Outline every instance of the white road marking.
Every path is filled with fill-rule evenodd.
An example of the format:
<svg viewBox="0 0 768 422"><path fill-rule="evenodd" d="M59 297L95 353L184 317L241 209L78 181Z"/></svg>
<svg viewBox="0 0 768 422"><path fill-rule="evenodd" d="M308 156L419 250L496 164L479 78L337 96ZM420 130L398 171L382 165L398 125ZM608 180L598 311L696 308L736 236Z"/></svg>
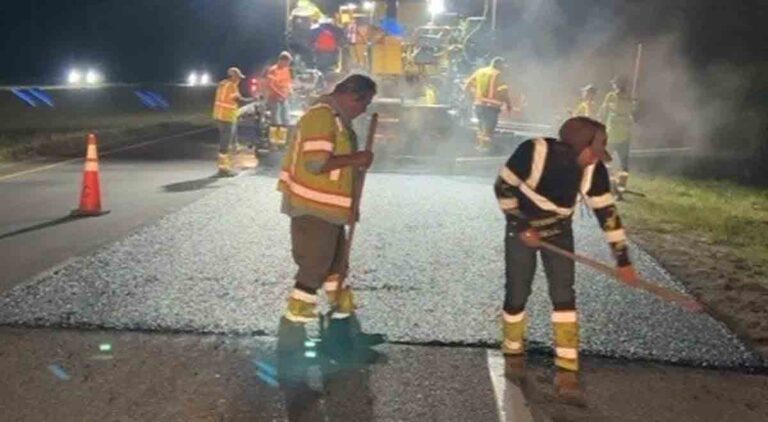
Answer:
<svg viewBox="0 0 768 422"><path fill-rule="evenodd" d="M505 376L505 365L504 358L499 350L487 350L488 366L494 392L500 422L533 422L534 420L528 404L520 388L507 380Z"/></svg>
<svg viewBox="0 0 768 422"><path fill-rule="evenodd" d="M212 128L202 128L154 139L143 142L122 147L99 153L99 156L104 156L118 152L137 148L170 139L202 132L212 130ZM76 158L68 159L37 167L1 176L0 177L0 181L6 180L28 174L34 173L53 168L66 164L74 162L83 161L85 158Z"/></svg>

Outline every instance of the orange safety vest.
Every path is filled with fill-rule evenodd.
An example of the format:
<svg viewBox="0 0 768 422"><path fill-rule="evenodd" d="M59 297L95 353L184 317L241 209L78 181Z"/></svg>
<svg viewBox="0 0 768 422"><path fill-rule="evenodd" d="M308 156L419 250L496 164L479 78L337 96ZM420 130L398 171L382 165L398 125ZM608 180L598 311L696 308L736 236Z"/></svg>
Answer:
<svg viewBox="0 0 768 422"><path fill-rule="evenodd" d="M508 94L508 86L501 81L499 76L501 72L493 67L487 67L477 70L474 76L475 80L475 104L480 105L496 107L500 108L506 101Z"/></svg>
<svg viewBox="0 0 768 422"><path fill-rule="evenodd" d="M274 65L268 70L267 77L269 81L268 87L269 91L269 99L281 101L286 99L290 92L292 84L291 68L287 66L281 68L277 64Z"/></svg>
<svg viewBox="0 0 768 422"><path fill-rule="evenodd" d="M215 96L213 110L213 119L224 122L235 122L237 118L237 108L238 84L226 79L219 82Z"/></svg>
<svg viewBox="0 0 768 422"><path fill-rule="evenodd" d="M345 126L330 104L318 103L307 111L298 122L296 132L283 159L278 188L285 195L284 199L294 208L336 224L345 224L351 222L353 188L357 174L355 169L350 166L324 173L312 173L306 167L307 161L318 155L330 156L350 154L357 150L356 137L353 131Z"/></svg>

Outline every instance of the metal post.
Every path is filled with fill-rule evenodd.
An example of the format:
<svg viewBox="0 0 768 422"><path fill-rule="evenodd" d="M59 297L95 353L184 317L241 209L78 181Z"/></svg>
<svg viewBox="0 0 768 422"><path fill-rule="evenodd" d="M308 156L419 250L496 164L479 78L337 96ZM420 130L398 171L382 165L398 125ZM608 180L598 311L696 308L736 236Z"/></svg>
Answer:
<svg viewBox="0 0 768 422"><path fill-rule="evenodd" d="M495 31L496 29L497 6L497 0L492 0L491 21L491 27L492 31Z"/></svg>

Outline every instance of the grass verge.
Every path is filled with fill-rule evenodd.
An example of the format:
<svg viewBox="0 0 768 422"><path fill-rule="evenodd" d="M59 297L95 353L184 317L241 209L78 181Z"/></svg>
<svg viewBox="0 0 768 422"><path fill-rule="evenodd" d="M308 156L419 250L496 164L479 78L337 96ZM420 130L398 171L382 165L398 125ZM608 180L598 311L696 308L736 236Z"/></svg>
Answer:
<svg viewBox="0 0 768 422"><path fill-rule="evenodd" d="M701 181L663 176L633 175L630 188L645 196L627 195L625 201L620 203L620 209L631 237L656 258L679 279L717 316L741 336L750 340L759 350L768 356L768 240L768 190L747 187L724 181Z"/></svg>

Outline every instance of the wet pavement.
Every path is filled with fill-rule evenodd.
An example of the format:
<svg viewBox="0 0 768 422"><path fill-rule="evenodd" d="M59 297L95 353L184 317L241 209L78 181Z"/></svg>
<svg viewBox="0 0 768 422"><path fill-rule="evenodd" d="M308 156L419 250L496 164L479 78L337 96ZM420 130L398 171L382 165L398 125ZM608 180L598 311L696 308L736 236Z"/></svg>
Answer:
<svg viewBox="0 0 768 422"><path fill-rule="evenodd" d="M295 268L290 256L287 218L279 213L279 199L273 176L266 171L247 175L222 186L196 202L87 257L76 258L21 285L0 297L0 324L32 326L110 328L171 332L277 335L275 317L281 314ZM359 294L361 322L369 331L384 333L395 343L473 346L496 346L499 334L498 318L503 292L503 220L496 206L489 178L427 175L373 174L367 178L362 214L353 250L351 282ZM591 355L724 367L764 366L764 362L720 323L705 314L690 314L644 293L635 292L585 268L577 268L577 282L584 352ZM532 313L529 335L533 349L549 348L549 307L543 274L540 268L528 310ZM577 250L610 263L609 251L594 220L581 212L575 222ZM641 274L672 288L681 288L651 257L636 248L631 253Z"/></svg>

